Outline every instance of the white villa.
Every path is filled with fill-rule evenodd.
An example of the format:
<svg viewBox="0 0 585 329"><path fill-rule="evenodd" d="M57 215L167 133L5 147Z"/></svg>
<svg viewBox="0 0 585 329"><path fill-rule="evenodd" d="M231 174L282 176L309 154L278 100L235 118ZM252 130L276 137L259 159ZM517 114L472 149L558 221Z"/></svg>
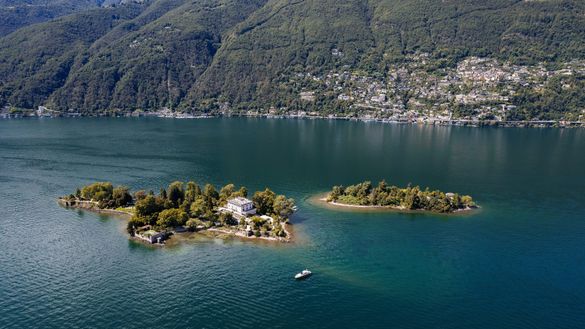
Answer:
<svg viewBox="0 0 585 329"><path fill-rule="evenodd" d="M228 200L227 204L226 209L231 212L238 217L245 217L256 214L256 210L254 206L252 201L246 198L242 197L237 197L232 199Z"/></svg>
<svg viewBox="0 0 585 329"><path fill-rule="evenodd" d="M276 224L281 227L283 227L283 225L270 216L264 215L257 215L257 211L252 201L246 198L242 197L237 197L228 200L226 207L220 207L219 210L221 212L228 212L232 214L235 218L239 220L242 225L244 229L244 233L248 236L254 235L254 226L253 219L258 216L264 223L269 223L274 229Z"/></svg>

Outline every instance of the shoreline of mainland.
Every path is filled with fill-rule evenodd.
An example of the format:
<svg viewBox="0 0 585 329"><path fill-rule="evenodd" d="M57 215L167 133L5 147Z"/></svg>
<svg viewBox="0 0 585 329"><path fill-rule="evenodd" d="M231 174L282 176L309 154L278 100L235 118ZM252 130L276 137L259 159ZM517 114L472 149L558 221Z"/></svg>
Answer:
<svg viewBox="0 0 585 329"><path fill-rule="evenodd" d="M510 121L459 119L422 118L406 119L397 119L363 116L339 116L320 114L306 114L282 113L278 114L262 113L242 113L238 112L222 113L204 113L174 112L170 113L158 111L150 111L137 113L131 112L105 113L101 112L97 113L62 113L40 116L36 115L36 111L30 109L30 114L0 115L0 120L23 119L39 118L37 119L66 118L140 118L147 117L173 119L195 119L228 118L232 117L241 118L257 118L274 119L297 120L301 119L312 120L333 120L363 122L374 122L387 124L437 126L472 127L533 128L585 128L585 121L552 120L526 120Z"/></svg>

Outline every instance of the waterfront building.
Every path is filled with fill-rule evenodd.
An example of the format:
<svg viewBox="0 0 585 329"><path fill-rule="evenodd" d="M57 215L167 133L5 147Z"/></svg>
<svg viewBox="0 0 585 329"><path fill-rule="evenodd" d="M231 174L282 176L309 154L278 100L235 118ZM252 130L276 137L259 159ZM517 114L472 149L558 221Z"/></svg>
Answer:
<svg viewBox="0 0 585 329"><path fill-rule="evenodd" d="M246 198L242 197L237 197L232 199L228 200L227 205L225 209L231 212L238 217L245 217L256 214L256 210L254 206L252 201Z"/></svg>

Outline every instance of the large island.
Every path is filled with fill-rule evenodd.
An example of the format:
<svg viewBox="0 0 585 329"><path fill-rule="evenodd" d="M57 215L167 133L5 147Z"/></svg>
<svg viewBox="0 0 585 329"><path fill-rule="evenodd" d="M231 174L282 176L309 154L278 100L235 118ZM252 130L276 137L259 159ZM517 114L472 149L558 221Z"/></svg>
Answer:
<svg viewBox="0 0 585 329"><path fill-rule="evenodd" d="M162 188L157 195L152 191L141 190L131 193L128 187L122 186L115 187L109 182L97 182L80 188L73 194L59 198L59 203L63 206L124 215L128 218L127 230L131 237L154 244L161 244L173 234L181 232L201 232L277 241L290 241L291 236L287 228L288 220L296 208L294 200L281 195L277 195L269 189L255 192L251 199L248 199L248 190L244 187L237 189L232 183L222 187L218 192L213 185L207 184L202 188L194 182L185 183L177 181L170 184L166 189Z"/></svg>
<svg viewBox="0 0 585 329"><path fill-rule="evenodd" d="M418 186L401 188L394 186L389 186L385 181L381 181L375 188L369 180L355 185L345 186L334 186L330 192L322 200L333 206L359 208L382 208L395 210L416 211L422 211L438 213L450 213L478 208L471 196L444 192L427 188L423 190Z"/></svg>

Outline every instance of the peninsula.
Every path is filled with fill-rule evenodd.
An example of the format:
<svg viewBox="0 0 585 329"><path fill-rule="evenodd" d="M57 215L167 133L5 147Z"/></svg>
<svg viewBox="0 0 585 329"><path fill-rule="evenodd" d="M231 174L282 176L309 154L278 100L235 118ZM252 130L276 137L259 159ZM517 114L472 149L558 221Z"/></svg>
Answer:
<svg viewBox="0 0 585 329"><path fill-rule="evenodd" d="M234 184L228 184L217 191L213 185L207 184L202 188L194 182L185 183L176 180L166 188L161 188L159 194L149 191L141 190L131 193L128 187L122 186L115 187L109 182L97 182L77 189L76 193L61 197L58 201L62 206L123 215L128 218L127 231L131 237L153 244L164 244L164 241L174 234L188 232L207 232L211 234L236 236L248 238L287 242L292 238L287 228L289 218L296 209L294 200L281 195L277 195L269 189L255 192L250 200L246 186L236 190Z"/></svg>
<svg viewBox="0 0 585 329"><path fill-rule="evenodd" d="M332 189L322 201L326 201L330 205L342 207L365 208L382 208L398 210L415 211L423 211L437 213L450 213L478 208L471 196L452 193L447 193L436 190L432 191L427 188L421 191L420 186L401 188L394 186L389 186L385 181L381 181L375 188L369 180L355 185L345 186L334 186Z"/></svg>

